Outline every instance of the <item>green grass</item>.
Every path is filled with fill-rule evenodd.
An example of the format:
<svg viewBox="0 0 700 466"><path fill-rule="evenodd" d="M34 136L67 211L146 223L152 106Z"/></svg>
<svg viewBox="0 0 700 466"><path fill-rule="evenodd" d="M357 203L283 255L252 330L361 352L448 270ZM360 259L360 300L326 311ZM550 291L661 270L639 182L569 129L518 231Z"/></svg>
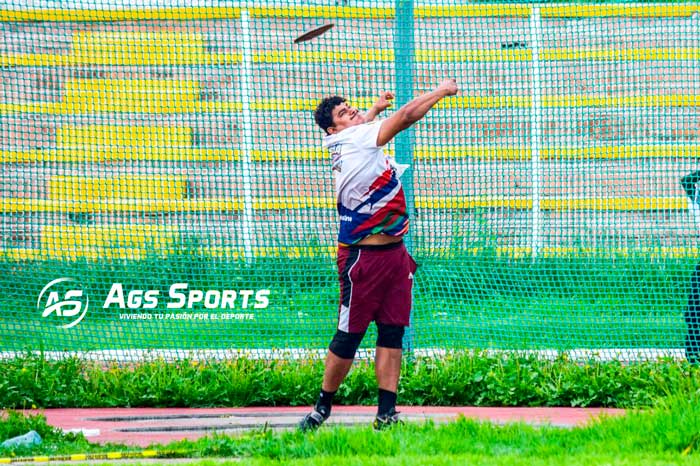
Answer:
<svg viewBox="0 0 700 466"><path fill-rule="evenodd" d="M368 427L348 429L341 428L322 430L312 435L303 436L297 433L276 434L263 432L242 441L231 441L222 436L213 445L209 439L193 443L203 456L248 456L282 460L317 458L325 456L350 457L358 455L396 458L411 455L418 458L451 455L456 457L471 456L496 459L517 457L543 460L567 457L590 457L601 455L613 458L636 457L645 455L680 459L684 455L697 453L698 446L698 429L700 425L700 403L696 392L681 392L659 401L651 412L633 412L622 418L609 418L585 427L570 429L562 429L551 427L538 428L522 424L511 424L500 426L463 419L445 425L413 424L378 434Z"/></svg>
<svg viewBox="0 0 700 466"><path fill-rule="evenodd" d="M0 351L33 349L56 350L207 348L325 348L334 330L338 301L338 287L334 261L325 257L307 257L294 259L260 258L253 265L189 254L148 258L138 262L0 262ZM535 349L680 347L685 329L682 315L694 260L645 256L543 258L534 263L528 258L501 257L489 250L482 255L416 256L420 266L416 279L411 347ZM215 290L270 289L270 305L264 309L233 309L226 312L251 312L255 320L181 321L129 321L120 319L120 312L174 312L164 308L170 284L187 281L190 289ZM84 321L69 330L57 328L55 319L42 317L35 303L42 287L53 279L64 276L74 278L84 285L92 303ZM125 291L154 289L160 291L161 301L155 310L121 311L114 307L103 309L102 304L113 282L123 283ZM216 312L197 306L190 312ZM365 346L373 345L368 337Z"/></svg>
<svg viewBox="0 0 700 466"><path fill-rule="evenodd" d="M152 446L164 457L237 458L250 465L286 464L313 465L348 464L529 464L555 465L586 464L700 464L700 387L696 378L689 390L679 391L656 401L653 409L631 412L621 417L602 418L585 426L568 429L552 427L536 427L520 423L498 425L461 418L445 424L411 423L381 432L375 432L369 427L324 427L315 433L303 434L296 431L276 432L261 428L239 436L214 435L193 441L184 440L164 446ZM0 456L28 456L134 450L125 447L111 446L106 447L88 444L82 436L62 436L46 425L42 417L35 417L23 422L20 415L10 414L8 419L0 422L0 436L22 433L31 427L43 433L46 441L39 446L0 451Z"/></svg>
<svg viewBox="0 0 700 466"><path fill-rule="evenodd" d="M683 457L671 454L651 455L631 455L623 457L612 455L600 454L602 455L568 455L556 458L523 458L517 455L501 455L496 458L483 455L439 455L427 456L405 455L399 457L369 456L363 455L351 458L326 456L319 458L280 461L267 459L208 459L184 461L181 465L214 466L226 465L234 466L336 466L340 464L350 466L452 466L459 465L492 466L496 464L506 466L591 466L595 465L608 466L612 464L623 466L667 466L676 464L689 465L700 465L700 457ZM98 463L90 461L91 465L113 466L113 462Z"/></svg>
<svg viewBox="0 0 700 466"><path fill-rule="evenodd" d="M171 363L161 360L122 365L85 362L73 357L55 361L32 355L24 357L0 361L0 408L131 407L303 406L312 404L316 399L323 371L322 360L260 360L238 359L226 361L183 360ZM690 391L700 374L698 367L672 361L647 362L627 365L614 362L590 361L586 363L573 362L564 357L553 360L543 360L530 355L494 355L464 352L437 358L418 358L404 361L398 395L400 404L423 406L524 406L641 407L652 406L655 400L669 393ZM336 395L336 403L350 405L374 405L377 391L373 363L357 362Z"/></svg>

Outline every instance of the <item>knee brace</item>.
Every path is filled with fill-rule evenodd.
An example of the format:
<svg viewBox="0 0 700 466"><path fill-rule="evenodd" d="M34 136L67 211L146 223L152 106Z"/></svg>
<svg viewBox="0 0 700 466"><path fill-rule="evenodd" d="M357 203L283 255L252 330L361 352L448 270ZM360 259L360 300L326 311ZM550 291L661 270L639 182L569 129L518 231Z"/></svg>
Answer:
<svg viewBox="0 0 700 466"><path fill-rule="evenodd" d="M402 340L406 329L402 326L389 325L377 323L377 337L376 346L379 347L399 349L402 349Z"/></svg>
<svg viewBox="0 0 700 466"><path fill-rule="evenodd" d="M330 351L340 358L345 359L353 359L360 344L365 334L364 332L360 333L350 333L339 330L337 330L329 346Z"/></svg>

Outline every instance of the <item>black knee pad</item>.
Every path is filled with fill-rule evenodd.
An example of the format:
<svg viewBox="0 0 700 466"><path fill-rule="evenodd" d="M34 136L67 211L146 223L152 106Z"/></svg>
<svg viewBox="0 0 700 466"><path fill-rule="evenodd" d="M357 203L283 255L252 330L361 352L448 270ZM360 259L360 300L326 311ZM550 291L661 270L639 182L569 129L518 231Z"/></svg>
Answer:
<svg viewBox="0 0 700 466"><path fill-rule="evenodd" d="M360 333L350 333L339 330L338 329L329 346L329 350L337 356L343 359L353 359L360 344L365 334L364 332Z"/></svg>
<svg viewBox="0 0 700 466"><path fill-rule="evenodd" d="M376 346L379 347L399 349L402 349L402 341L405 331L405 327L401 326L389 325L377 323L377 337Z"/></svg>

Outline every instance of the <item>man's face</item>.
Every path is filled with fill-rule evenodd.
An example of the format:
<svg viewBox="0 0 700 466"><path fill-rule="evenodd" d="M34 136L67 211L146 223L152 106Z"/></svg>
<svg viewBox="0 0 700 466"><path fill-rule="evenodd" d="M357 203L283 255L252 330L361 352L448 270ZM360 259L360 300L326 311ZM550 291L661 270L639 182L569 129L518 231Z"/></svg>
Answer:
<svg viewBox="0 0 700 466"><path fill-rule="evenodd" d="M335 134L347 128L365 123L366 121L363 113L359 112L359 110L348 105L346 101L336 106L332 111L333 126L328 128L328 134Z"/></svg>

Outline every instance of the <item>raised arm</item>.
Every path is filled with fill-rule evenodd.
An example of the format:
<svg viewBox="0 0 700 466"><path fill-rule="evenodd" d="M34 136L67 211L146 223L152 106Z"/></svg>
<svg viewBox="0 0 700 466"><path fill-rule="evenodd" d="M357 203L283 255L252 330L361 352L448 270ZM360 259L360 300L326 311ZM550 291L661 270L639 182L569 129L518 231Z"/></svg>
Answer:
<svg viewBox="0 0 700 466"><path fill-rule="evenodd" d="M686 193L691 199L691 200L695 200L695 196L697 187L697 182L700 181L700 171L695 171L681 178L681 184Z"/></svg>
<svg viewBox="0 0 700 466"><path fill-rule="evenodd" d="M371 121L383 111L388 108L391 104L391 100L395 98L394 93L389 91L385 91L380 94L380 96L370 109L365 113L365 117L366 121Z"/></svg>
<svg viewBox="0 0 700 466"><path fill-rule="evenodd" d="M377 146L383 146L393 139L398 133L406 129L425 116L430 109L438 102L445 97L454 95L459 91L455 79L449 79L444 81L435 89L412 100L403 106L393 115L385 120L382 124L377 137Z"/></svg>

